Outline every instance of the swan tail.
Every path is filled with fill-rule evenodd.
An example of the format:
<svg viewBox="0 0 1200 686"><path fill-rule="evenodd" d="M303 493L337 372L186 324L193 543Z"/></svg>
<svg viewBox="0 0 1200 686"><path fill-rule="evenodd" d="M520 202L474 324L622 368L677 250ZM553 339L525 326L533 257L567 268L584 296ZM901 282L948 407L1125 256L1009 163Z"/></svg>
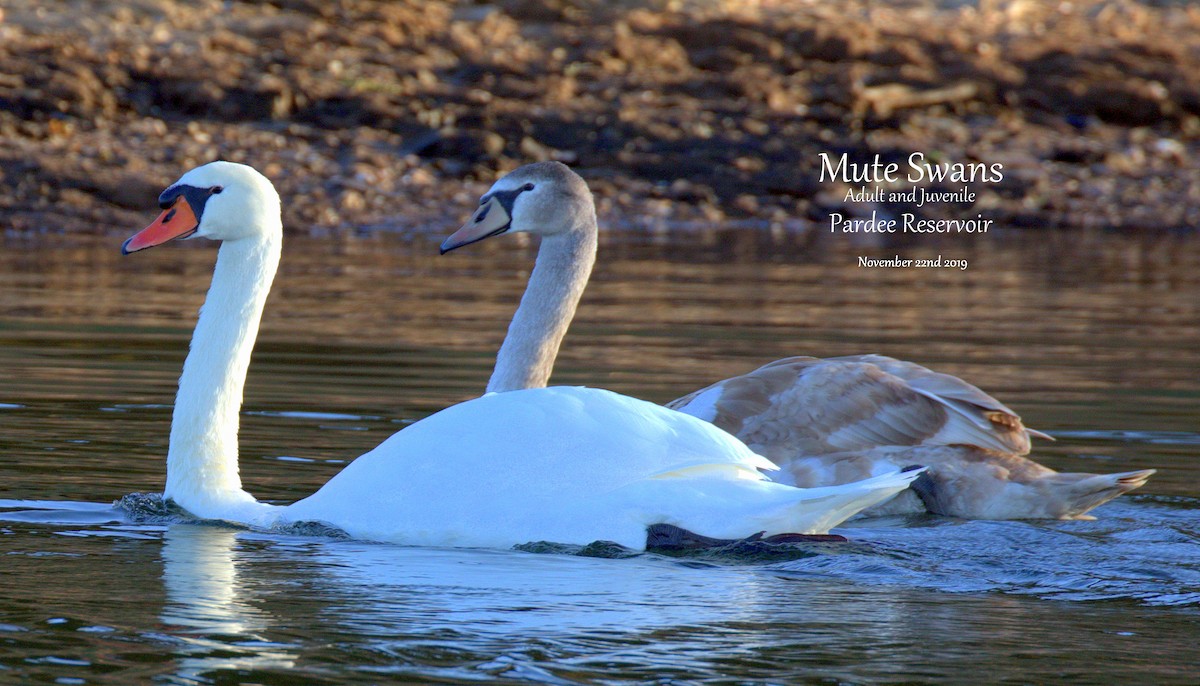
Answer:
<svg viewBox="0 0 1200 686"><path fill-rule="evenodd" d="M658 524L672 525L708 538L740 540L759 534L769 537L784 534L824 534L860 511L888 500L905 489L924 472L917 469L905 472L896 472L842 485L804 489L750 477L754 473L749 470L736 474L718 471L707 474L685 473L642 479L625 485L604 497L604 512L620 509L630 514L629 522L641 522L643 527Z"/></svg>
<svg viewBox="0 0 1200 686"><path fill-rule="evenodd" d="M1033 429L1026 427L1025 430L1029 436L1046 440L1053 441L1057 441L1052 435Z"/></svg>
<svg viewBox="0 0 1200 686"><path fill-rule="evenodd" d="M1130 472L1094 475L1088 474L1060 474L1058 478L1080 477L1062 484L1060 495L1062 512L1059 519L1093 519L1087 512L1108 501L1142 486L1157 470L1150 469Z"/></svg>
<svg viewBox="0 0 1200 686"><path fill-rule="evenodd" d="M925 472L925 468L912 468L841 485L834 486L800 489L790 511L780 513L781 517L770 527L763 527L768 535L788 533L823 534L864 510L887 501L911 486Z"/></svg>

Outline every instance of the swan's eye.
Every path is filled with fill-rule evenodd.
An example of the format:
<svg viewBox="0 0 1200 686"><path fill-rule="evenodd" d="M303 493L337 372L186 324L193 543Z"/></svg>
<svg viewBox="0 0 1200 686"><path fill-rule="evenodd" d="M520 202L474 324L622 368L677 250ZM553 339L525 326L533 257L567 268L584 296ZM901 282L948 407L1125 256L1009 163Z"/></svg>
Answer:
<svg viewBox="0 0 1200 686"><path fill-rule="evenodd" d="M209 194L212 195L219 194L224 190L223 187L218 185L219 186L214 186L209 188Z"/></svg>
<svg viewBox="0 0 1200 686"><path fill-rule="evenodd" d="M522 188L523 191L530 191L534 190L535 186L533 183L526 183Z"/></svg>

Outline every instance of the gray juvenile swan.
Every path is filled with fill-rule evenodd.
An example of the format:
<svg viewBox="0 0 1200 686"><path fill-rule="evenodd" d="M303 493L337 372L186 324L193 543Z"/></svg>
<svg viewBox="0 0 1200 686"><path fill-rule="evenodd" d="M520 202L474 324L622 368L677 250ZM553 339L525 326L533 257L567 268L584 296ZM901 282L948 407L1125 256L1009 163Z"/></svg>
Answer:
<svg viewBox="0 0 1200 686"><path fill-rule="evenodd" d="M1114 474L1058 473L1029 459L1030 435L1046 437L1025 427L1015 412L971 384L913 363L877 355L830 358L794 357L773 362L747 374L727 379L673 401L666 406L711 422L783 467L774 480L802 487L842 484L918 463L929 471L910 490L868 511L872 514L924 512L976 519L1086 518L1090 509L1144 484L1154 469ZM597 220L592 196L584 180L562 163L542 162L521 167L495 182L469 221L441 244L442 253L500 234L523 232L539 235L542 241L529 283L500 350L487 392L502 392L546 386L559 348L594 265L597 242Z"/></svg>

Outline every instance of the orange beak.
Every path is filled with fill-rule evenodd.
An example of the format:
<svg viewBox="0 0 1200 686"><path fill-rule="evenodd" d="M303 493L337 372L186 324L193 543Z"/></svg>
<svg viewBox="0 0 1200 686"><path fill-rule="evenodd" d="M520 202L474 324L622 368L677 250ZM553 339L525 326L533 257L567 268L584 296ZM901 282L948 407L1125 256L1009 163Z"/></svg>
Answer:
<svg viewBox="0 0 1200 686"><path fill-rule="evenodd" d="M170 207L159 215L157 219L144 229L127 240L122 247L122 254L127 254L158 245L174 239L190 235L198 229L199 221L187 200L181 194Z"/></svg>

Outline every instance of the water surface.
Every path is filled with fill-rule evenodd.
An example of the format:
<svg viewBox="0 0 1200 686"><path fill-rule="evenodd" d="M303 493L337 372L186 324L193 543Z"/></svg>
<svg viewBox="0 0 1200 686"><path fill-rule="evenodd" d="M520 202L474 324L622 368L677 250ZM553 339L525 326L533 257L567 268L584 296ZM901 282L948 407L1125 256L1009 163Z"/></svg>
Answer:
<svg viewBox="0 0 1200 686"><path fill-rule="evenodd" d="M603 236L600 261L562 355L555 382L601 386L660 402L779 357L875 352L918 361L984 386L1059 442L1036 445L1038 460L1063 471L1160 470L1142 491L1099 508L1096 522L965 522L927 517L860 521L842 530L853 543L819 546L775 559L640 556L611 559L511 551L440 550L245 531L173 518L133 518L110 507L122 495L160 490L174 387L216 252L194 241L121 258L121 236L9 236L2 240L0 283L0 682L114 683L358 683L871 682L986 679L991 682L1193 682L1200 634L1200 359L1200 252L1190 238L1005 235L919 247L858 245L798 234L742 228L735 231L610 232ZM480 391L531 264L534 246L500 238L438 258L435 234L381 231L333 236L289 235L248 381L241 441L243 480L262 499L288 503L310 493L352 459L408 423ZM857 255L889 256L968 258L968 270L860 269Z"/></svg>

